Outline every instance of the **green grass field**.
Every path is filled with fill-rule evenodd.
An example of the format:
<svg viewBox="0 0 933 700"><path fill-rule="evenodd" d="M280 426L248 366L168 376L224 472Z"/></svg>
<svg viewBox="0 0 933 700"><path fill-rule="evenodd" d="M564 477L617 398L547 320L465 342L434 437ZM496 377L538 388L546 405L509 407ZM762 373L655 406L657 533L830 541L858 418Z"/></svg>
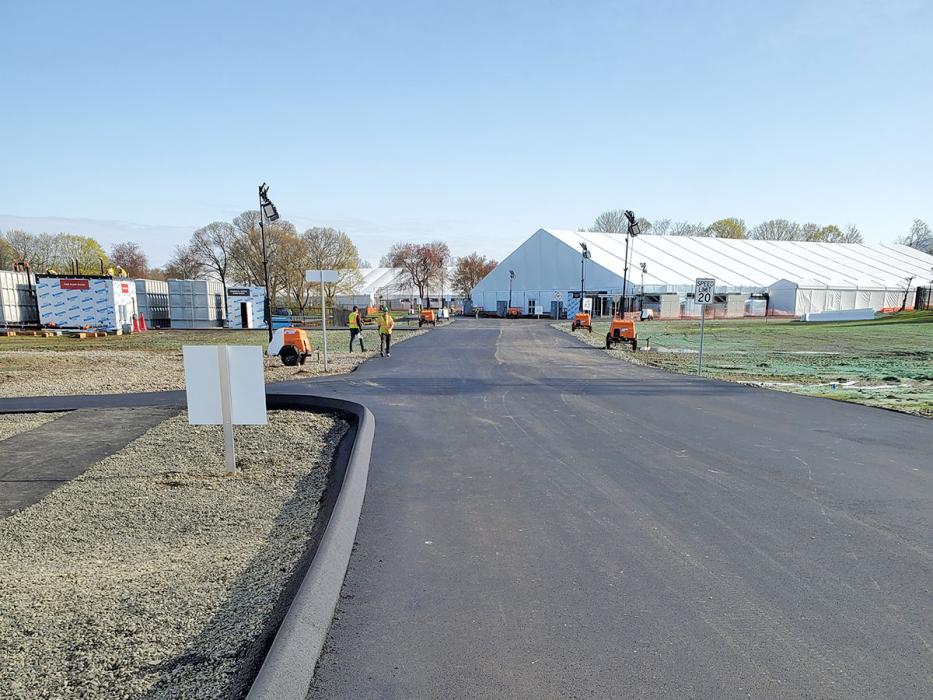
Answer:
<svg viewBox="0 0 933 700"><path fill-rule="evenodd" d="M752 382L805 394L823 396L933 416L933 310L886 316L873 321L826 323L804 323L782 320L707 320L704 344L704 375L735 381ZM641 347L649 344L653 352L637 353L638 360L676 372L690 373L696 371L700 321L652 321L637 324ZM609 323L596 322L588 342L603 345Z"/></svg>

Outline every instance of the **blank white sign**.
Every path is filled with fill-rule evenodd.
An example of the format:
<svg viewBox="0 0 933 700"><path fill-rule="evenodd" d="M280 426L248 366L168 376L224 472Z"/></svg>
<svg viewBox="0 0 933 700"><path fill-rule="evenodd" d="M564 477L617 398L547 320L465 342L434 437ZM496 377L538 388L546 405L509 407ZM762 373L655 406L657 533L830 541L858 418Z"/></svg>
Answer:
<svg viewBox="0 0 933 700"><path fill-rule="evenodd" d="M218 354L218 348L227 353L231 404L231 423L242 425L263 425L267 423L262 348L255 346L183 346L184 367L189 423L209 425L222 424L220 361Z"/></svg>
<svg viewBox="0 0 933 700"><path fill-rule="evenodd" d="M335 283L339 281L338 271L334 270L307 270L305 275L306 281L314 283L315 282ZM323 281L321 276L323 272Z"/></svg>

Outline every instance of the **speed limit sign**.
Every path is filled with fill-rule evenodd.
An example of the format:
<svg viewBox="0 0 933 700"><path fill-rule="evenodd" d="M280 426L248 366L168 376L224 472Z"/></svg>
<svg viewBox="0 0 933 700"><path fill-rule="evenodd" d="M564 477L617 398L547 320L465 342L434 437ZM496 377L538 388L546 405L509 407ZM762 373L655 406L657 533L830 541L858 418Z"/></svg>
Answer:
<svg viewBox="0 0 933 700"><path fill-rule="evenodd" d="M694 299L695 303L703 305L713 303L713 299L715 283L715 279L709 278L698 278L695 280Z"/></svg>

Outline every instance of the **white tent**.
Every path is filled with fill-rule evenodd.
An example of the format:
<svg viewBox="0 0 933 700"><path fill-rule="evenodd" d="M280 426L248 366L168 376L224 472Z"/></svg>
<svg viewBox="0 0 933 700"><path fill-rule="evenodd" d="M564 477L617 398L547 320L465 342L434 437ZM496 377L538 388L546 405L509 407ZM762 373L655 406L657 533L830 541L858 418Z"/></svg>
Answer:
<svg viewBox="0 0 933 700"><path fill-rule="evenodd" d="M348 293L335 295L335 302L338 306L350 308L354 305L362 308L385 303L395 309L407 308L412 304L417 305L418 290L411 283L403 268L381 268L360 268L361 281ZM439 306L442 289L433 284L427 293L431 296L432 306ZM446 299L451 296L450 288L444 290Z"/></svg>
<svg viewBox="0 0 933 700"><path fill-rule="evenodd" d="M782 300L779 311L795 315L824 308L856 308L866 300L875 309L890 308L889 302L898 293L898 308L910 277L910 288L929 283L933 256L902 245L880 244L875 245L721 239L717 238L643 235L635 238L630 246L627 295L679 294L682 300L699 276L717 279L716 293L773 293ZM473 289L473 305L492 310L509 296L509 269L515 272L512 288L512 304L530 313L548 311L558 292L564 301L580 296L582 244L586 245L592 256L585 264L585 296L616 298L622 293L625 249L625 234L540 229L508 256ZM790 295L787 285L795 285L802 293ZM797 309L798 297L809 308Z"/></svg>

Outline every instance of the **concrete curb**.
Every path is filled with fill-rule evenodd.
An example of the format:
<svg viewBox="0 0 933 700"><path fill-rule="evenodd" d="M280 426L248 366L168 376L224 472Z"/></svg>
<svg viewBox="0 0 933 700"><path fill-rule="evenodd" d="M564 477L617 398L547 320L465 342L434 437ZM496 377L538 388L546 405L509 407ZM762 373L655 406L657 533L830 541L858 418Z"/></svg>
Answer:
<svg viewBox="0 0 933 700"><path fill-rule="evenodd" d="M337 499L316 552L279 628L247 696L248 700L303 700L307 695L337 605L354 544L366 488L376 420L364 405L344 400L325 397L269 394L267 398L270 408L301 408L328 409L355 416L357 423L357 433Z"/></svg>
<svg viewBox="0 0 933 700"><path fill-rule="evenodd" d="M335 501L309 565L277 631L247 696L250 700L303 700L307 694L337 605L354 544L366 488L375 429L375 419L370 410L361 404L337 398L291 393L266 393L267 409L325 410L338 413L354 422L355 438L343 473L333 485L338 491ZM69 411L81 408L101 408L174 405L183 408L185 404L184 392L173 391L121 395L34 397L0 400L0 413L16 413Z"/></svg>

